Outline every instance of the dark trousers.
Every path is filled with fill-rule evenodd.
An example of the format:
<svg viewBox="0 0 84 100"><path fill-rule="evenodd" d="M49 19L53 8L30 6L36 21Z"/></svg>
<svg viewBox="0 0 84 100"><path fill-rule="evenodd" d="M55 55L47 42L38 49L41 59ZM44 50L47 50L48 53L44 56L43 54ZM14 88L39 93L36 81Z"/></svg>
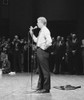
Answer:
<svg viewBox="0 0 84 100"><path fill-rule="evenodd" d="M49 91L50 87L50 77L49 64L49 60L48 62L49 58L48 60L49 56L49 53L39 48L37 50L37 58L39 66L39 78L37 87L41 89L48 89Z"/></svg>

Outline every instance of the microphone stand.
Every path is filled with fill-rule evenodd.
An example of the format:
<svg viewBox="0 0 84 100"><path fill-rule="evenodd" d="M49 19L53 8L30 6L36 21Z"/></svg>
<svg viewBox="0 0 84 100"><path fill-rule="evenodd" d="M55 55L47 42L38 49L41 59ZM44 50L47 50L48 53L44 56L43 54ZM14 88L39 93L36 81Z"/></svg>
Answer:
<svg viewBox="0 0 84 100"><path fill-rule="evenodd" d="M29 47L31 44L31 49L32 49L33 43L33 38L31 43L32 44L28 43L28 72L29 70L29 64L32 64L31 65L31 72L30 76L31 80L31 91L33 89L32 85L33 87L33 63L34 65L33 57L34 59L34 54L33 50L31 50L31 62L29 63L30 59L29 61L29 56L30 52ZM28 33L28 40L29 40L29 31ZM32 36L30 37L33 37L33 33ZM28 41L28 42L29 42L29 41Z"/></svg>
<svg viewBox="0 0 84 100"><path fill-rule="evenodd" d="M29 72L29 63L30 65L29 60L29 31L28 34L28 74Z"/></svg>
<svg viewBox="0 0 84 100"><path fill-rule="evenodd" d="M28 74L29 72L29 67L31 63L31 72L30 76L31 82L30 80L31 84L30 82L31 86L31 90L32 88L32 60L29 59L31 59L30 56L30 42L29 35L29 31L28 34ZM32 56L32 53L31 54ZM31 62L30 63L30 61L31 61Z"/></svg>
<svg viewBox="0 0 84 100"><path fill-rule="evenodd" d="M31 47L31 88L32 90L33 80L33 52L32 48L33 44L33 40L32 38ZM33 33L32 36L33 38Z"/></svg>

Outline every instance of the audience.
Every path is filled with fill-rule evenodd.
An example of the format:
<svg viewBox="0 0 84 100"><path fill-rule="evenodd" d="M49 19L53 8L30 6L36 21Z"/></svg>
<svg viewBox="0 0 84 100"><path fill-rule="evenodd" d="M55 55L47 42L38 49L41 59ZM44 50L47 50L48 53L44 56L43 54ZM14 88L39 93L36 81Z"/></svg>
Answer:
<svg viewBox="0 0 84 100"><path fill-rule="evenodd" d="M81 42L80 44L77 36L77 35L73 33L70 33L66 38L62 36L58 35L60 36L54 37L52 39L53 43L51 49L52 49L50 55L50 68L51 72L53 72L55 74L62 74L60 73L67 74L65 73L72 74L84 74L84 39L81 40ZM7 74L7 73L11 75L15 75L18 72L26 72L31 71L31 68L28 69L28 63L30 68L31 67L31 63L33 63L33 59L35 61L34 64L37 64L34 66L39 66L38 65L37 62L36 57L32 57L34 58L32 59L31 58L32 54L32 50L34 51L33 53L36 53L33 48L32 47L30 42L28 42L28 39L22 38L20 40L18 35L15 35L13 39L9 38L7 38L4 36L0 38L0 69L2 69L3 74ZM28 50L30 50L29 52L28 54ZM28 55L29 53L29 57L28 59ZM36 67L36 71L37 71L37 67ZM33 55L35 56L35 54ZM35 69L34 70L35 72Z"/></svg>

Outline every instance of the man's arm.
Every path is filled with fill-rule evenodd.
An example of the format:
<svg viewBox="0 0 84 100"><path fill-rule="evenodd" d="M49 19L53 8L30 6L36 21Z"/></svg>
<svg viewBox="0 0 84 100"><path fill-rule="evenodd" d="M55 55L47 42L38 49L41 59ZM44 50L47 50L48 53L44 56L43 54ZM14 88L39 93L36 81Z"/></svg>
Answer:
<svg viewBox="0 0 84 100"><path fill-rule="evenodd" d="M35 43L37 43L37 38L33 33L33 27L31 25L30 30L31 31L29 31L32 38Z"/></svg>

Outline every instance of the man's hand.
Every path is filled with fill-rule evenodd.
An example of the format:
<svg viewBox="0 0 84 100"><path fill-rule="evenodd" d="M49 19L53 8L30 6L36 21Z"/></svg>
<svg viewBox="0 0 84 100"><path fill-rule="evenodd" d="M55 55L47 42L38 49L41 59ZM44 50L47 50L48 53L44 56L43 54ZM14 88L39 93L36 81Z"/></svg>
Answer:
<svg viewBox="0 0 84 100"><path fill-rule="evenodd" d="M31 30L29 30L31 37L33 34L33 27L31 25L29 29Z"/></svg>

